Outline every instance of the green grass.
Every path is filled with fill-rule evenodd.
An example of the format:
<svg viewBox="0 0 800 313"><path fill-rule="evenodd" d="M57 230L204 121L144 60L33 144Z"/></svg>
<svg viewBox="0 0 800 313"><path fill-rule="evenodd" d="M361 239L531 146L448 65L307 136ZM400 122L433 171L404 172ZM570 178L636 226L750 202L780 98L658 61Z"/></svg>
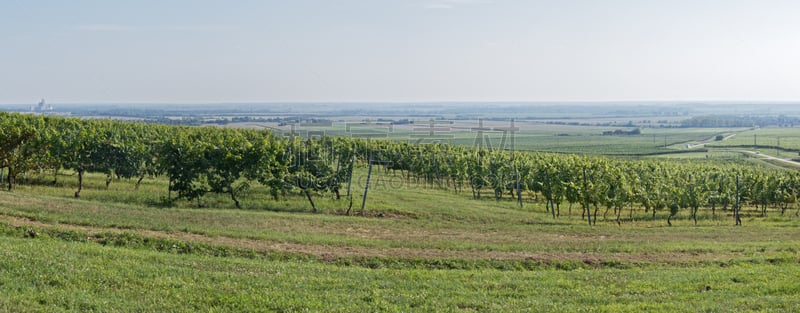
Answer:
<svg viewBox="0 0 800 313"><path fill-rule="evenodd" d="M727 311L795 311L800 309L800 300L796 296L800 290L795 280L800 270L799 264L741 264L728 267L695 267L691 268L659 267L639 269L604 269L568 271L548 270L517 272L481 270L372 269L301 262L268 261L169 254L49 240L23 239L1 237L0 242L0 287L0 311L35 312L66 311L159 311L182 312L213 311L260 312L264 311L287 312L316 311L336 312L419 311L459 312L468 311L508 312L515 311Z"/></svg>
<svg viewBox="0 0 800 313"><path fill-rule="evenodd" d="M763 128L738 132L734 137L722 142L715 142L709 146L751 147L754 149L766 148L765 153L772 155L783 157L797 157L797 151L800 151L800 128L794 127L789 127L785 128ZM775 147L782 148L776 150Z"/></svg>
<svg viewBox="0 0 800 313"><path fill-rule="evenodd" d="M166 181L150 178L136 191L131 180L114 181L106 191L103 175L89 174L81 199L72 198L76 180L69 172L59 178L59 186L21 185L13 192L0 192L0 311L265 311L288 312L315 311L347 312L580 311L798 311L796 276L800 275L800 219L795 208L783 215L773 209L765 219L746 207L743 227L734 227L730 212L702 209L697 227L682 211L668 228L662 211L654 219L643 210L624 211L622 224L600 217L596 226L587 226L576 205L569 216L567 203L561 207L562 216L555 220L528 194L523 209L507 198L496 202L486 194L483 200L472 200L469 192L457 193L405 183L389 185L390 174L378 170L367 201L367 217L341 215L349 202L317 194L320 213L311 213L305 198L295 194L276 202L257 186L243 200L245 209L237 210L226 196L206 196L203 209L183 200L165 206ZM355 211L361 203L362 181L353 186ZM47 181L47 177L29 177L33 180Z"/></svg>
<svg viewBox="0 0 800 313"><path fill-rule="evenodd" d="M442 256L451 253L457 256L472 257L493 252L497 257L508 258L529 252L662 253L684 252L688 248L725 254L745 248L749 251L761 248L771 251L781 249L772 241L779 240L788 243L800 243L794 232L800 223L791 212L782 219L787 227L776 229L756 217L744 221L752 226L745 228L730 227L732 219L720 214L712 216L708 209L700 213L700 226L692 227L687 213L680 214L675 222L680 228L666 228L666 211L658 214L656 220L641 210L636 210L632 221L628 220L628 210L623 215L625 222L624 227L617 226L610 212L606 222L599 220L607 227L589 227L580 217L577 206L568 217L568 204L562 207L563 216L555 220L545 213L541 203L529 202L524 209L507 200L472 200L467 193L458 194L448 191L413 188L383 188L374 183L367 207L371 218L338 215L347 207L347 200L319 199L323 214L312 214L302 196L292 196L276 205L260 207L253 206L252 202L275 202L264 199L249 200L251 210L235 210L225 197L207 199L209 203L220 203L222 207L196 209L189 203L179 203L178 207L170 208L147 206L147 200L141 203L131 202L139 194L153 195L144 187L136 192L129 184L120 181L113 190L87 189L80 200L70 199L70 189L36 186L21 186L17 193L0 193L0 214L25 218L42 222L130 230L146 230L170 233L179 232L215 237L257 240L266 244L282 243L303 245L307 249L328 251L330 246L370 251L376 249L399 250L404 256L431 255ZM748 246L738 242L736 238L743 236L749 239ZM102 176L88 176L91 181L100 181ZM660 244L646 249L641 248L648 243ZM354 202L361 204L360 194ZM363 189L353 188L359 194Z"/></svg>
<svg viewBox="0 0 800 313"><path fill-rule="evenodd" d="M697 160L708 159L716 161L723 160L733 161L736 162L740 162L748 158L740 152L714 149L709 151L697 152L681 153L658 155L648 156L645 158L652 159L657 159L661 158L668 159L690 159Z"/></svg>

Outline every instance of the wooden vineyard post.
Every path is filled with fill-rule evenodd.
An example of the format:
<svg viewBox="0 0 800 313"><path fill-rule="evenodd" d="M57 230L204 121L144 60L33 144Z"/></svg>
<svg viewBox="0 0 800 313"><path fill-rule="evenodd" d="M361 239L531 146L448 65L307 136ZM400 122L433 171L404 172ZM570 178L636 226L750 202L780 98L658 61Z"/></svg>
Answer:
<svg viewBox="0 0 800 313"><path fill-rule="evenodd" d="M362 200L361 213L362 217L365 213L365 205L369 188L373 164L372 155L370 155L369 163L368 168L368 175L366 181L363 199Z"/></svg>
<svg viewBox="0 0 800 313"><path fill-rule="evenodd" d="M591 214L589 203L588 194L588 190L587 177L586 170L584 167L583 172L583 182L584 190L585 212L586 210L588 224L591 226L592 225Z"/></svg>
<svg viewBox="0 0 800 313"><path fill-rule="evenodd" d="M546 178L545 183L547 187L547 200L546 198L547 203L550 207L550 210L554 219L556 218L556 215L554 201L551 199L553 198L552 194L552 190L550 182L549 173L549 168L545 166L545 174Z"/></svg>
<svg viewBox="0 0 800 313"><path fill-rule="evenodd" d="M355 155L351 155L351 160L349 168L350 172L348 180L347 191L347 196L350 197L351 195L351 190L352 178L353 174L354 166Z"/></svg>
<svg viewBox="0 0 800 313"><path fill-rule="evenodd" d="M347 196L349 200L349 205L346 213L349 217L352 208L353 202L353 197L351 193L351 189L352 181L354 166L355 155L352 155L351 158L350 167L349 169L350 171L348 179L347 190Z"/></svg>
<svg viewBox="0 0 800 313"><path fill-rule="evenodd" d="M521 209L523 206L523 204L521 194L521 187L519 173L516 162L515 163L515 170L516 182L517 196L517 200L520 207Z"/></svg>
<svg viewBox="0 0 800 313"><path fill-rule="evenodd" d="M736 192L735 207L734 214L735 220L735 224L736 226L740 226L742 225L740 215L740 179L738 175L736 177Z"/></svg>

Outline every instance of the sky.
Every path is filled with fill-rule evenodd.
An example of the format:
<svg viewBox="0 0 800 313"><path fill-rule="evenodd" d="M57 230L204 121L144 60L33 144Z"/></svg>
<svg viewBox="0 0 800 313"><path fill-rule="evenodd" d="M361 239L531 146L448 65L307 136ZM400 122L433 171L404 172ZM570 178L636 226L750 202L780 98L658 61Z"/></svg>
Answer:
<svg viewBox="0 0 800 313"><path fill-rule="evenodd" d="M0 0L0 104L29 104L45 98L52 103L106 103L349 102L517 101L800 101L800 1L788 0L442 0L231 0L225 1L191 0L128 1L82 0Z"/></svg>

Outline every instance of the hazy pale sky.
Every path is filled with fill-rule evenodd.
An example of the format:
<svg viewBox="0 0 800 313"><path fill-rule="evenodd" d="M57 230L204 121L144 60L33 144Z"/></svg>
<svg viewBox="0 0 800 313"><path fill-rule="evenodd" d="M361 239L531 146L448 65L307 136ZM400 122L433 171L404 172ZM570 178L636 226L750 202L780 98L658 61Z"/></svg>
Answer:
<svg viewBox="0 0 800 313"><path fill-rule="evenodd" d="M800 0L547 0L264 0L244 1L166 0L154 1L56 0L46 1L1 0L0 5L0 104L34 103L43 96L51 102L214 102L482 101L683 100L800 100Z"/></svg>

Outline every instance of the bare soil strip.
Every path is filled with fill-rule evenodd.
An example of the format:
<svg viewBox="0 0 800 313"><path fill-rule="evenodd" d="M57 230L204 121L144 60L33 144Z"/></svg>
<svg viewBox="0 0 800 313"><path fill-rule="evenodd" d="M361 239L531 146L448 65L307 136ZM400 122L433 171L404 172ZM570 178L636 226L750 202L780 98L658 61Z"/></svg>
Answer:
<svg viewBox="0 0 800 313"><path fill-rule="evenodd" d="M620 253L571 252L545 253L532 251L528 252L480 251L457 251L434 249L404 248L375 248L270 242L243 238L215 237L183 232L167 232L139 229L125 229L101 227L93 227L60 223L51 224L13 216L0 215L0 221L14 227L31 228L51 228L84 232L91 236L103 233L131 233L150 238L166 239L246 249L262 252L276 252L304 254L319 257L326 261L349 257L389 257L415 259L457 259L480 260L530 260L548 262L574 261L589 264L599 264L611 262L638 264L664 264L677 265L701 262L723 262L744 256L725 253Z"/></svg>

